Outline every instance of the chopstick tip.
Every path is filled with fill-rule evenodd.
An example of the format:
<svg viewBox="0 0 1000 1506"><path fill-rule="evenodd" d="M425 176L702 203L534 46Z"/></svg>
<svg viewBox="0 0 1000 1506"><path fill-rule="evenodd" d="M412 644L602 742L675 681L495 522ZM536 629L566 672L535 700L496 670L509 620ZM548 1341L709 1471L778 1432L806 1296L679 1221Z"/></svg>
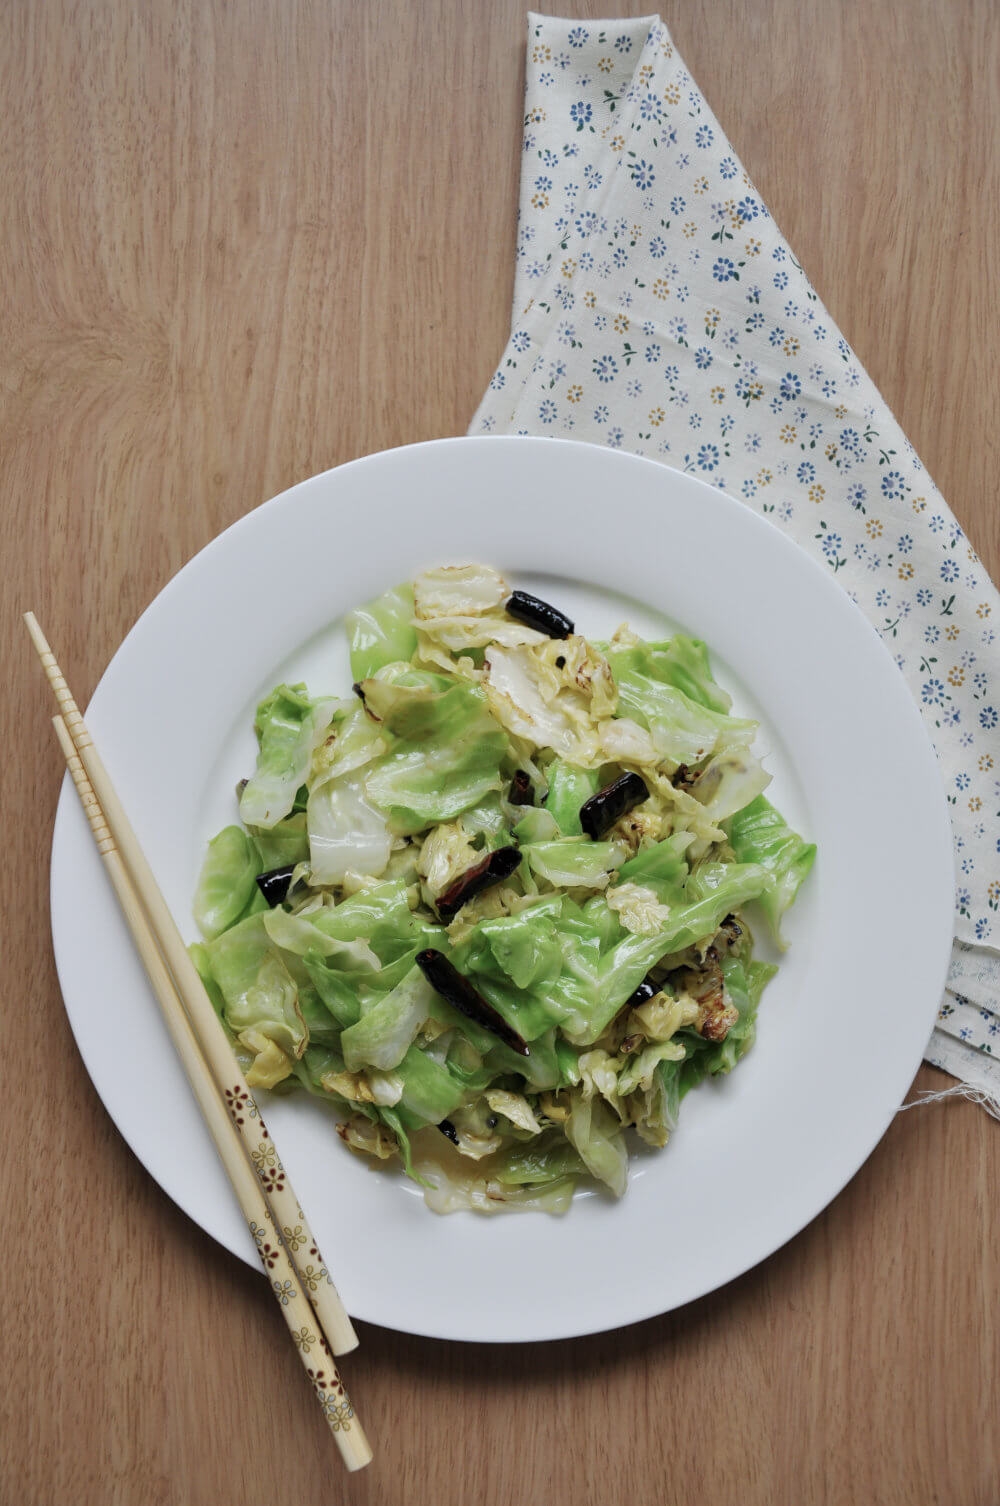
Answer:
<svg viewBox="0 0 1000 1506"><path fill-rule="evenodd" d="M331 1341L331 1346L336 1357L352 1352L359 1347L359 1338L348 1317L346 1326L342 1326L341 1330Z"/></svg>
<svg viewBox="0 0 1000 1506"><path fill-rule="evenodd" d="M51 651L33 611L23 612L22 617L27 629L28 633L37 652L41 655Z"/></svg>

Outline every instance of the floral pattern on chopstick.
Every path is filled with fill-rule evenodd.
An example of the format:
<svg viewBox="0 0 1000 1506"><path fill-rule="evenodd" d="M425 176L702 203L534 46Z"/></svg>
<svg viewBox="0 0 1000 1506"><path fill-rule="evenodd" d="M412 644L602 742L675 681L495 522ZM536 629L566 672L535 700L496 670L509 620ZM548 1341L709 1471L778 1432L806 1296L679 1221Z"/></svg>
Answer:
<svg viewBox="0 0 1000 1506"><path fill-rule="evenodd" d="M238 1084L225 1088L225 1099L228 1111L243 1134L255 1172L265 1194L275 1199L275 1216L279 1221L276 1228L270 1230L251 1220L249 1229L266 1272L272 1271L278 1260L282 1241L293 1262L306 1295L322 1321L330 1319L330 1302L339 1303L332 1277L321 1256L303 1212L287 1182L286 1175L274 1144L251 1095ZM248 1139L248 1120L258 1120L252 1140ZM299 1257L304 1249L310 1259L306 1265ZM276 1288L276 1294L281 1301L283 1293ZM294 1220L289 1216L292 1208L296 1211Z"/></svg>
<svg viewBox="0 0 1000 1506"><path fill-rule="evenodd" d="M253 1165L264 1192L284 1200L285 1208L279 1207L279 1214L285 1213L292 1200L291 1190L287 1184L286 1175L269 1132L261 1119L255 1102L247 1090L237 1084L225 1089L225 1100L229 1113L239 1128L244 1129L248 1120L258 1120L255 1145L249 1147ZM308 1255L320 1263L318 1267L309 1264L300 1275L310 1294L315 1294L322 1282L333 1289L333 1281L309 1229L302 1208L294 1202L296 1223L288 1222L280 1226L281 1238L293 1258L308 1244ZM261 1240L265 1231L252 1222L249 1227L259 1253L265 1258ZM267 1245L271 1257L264 1262L269 1268L274 1262L273 1246Z"/></svg>
<svg viewBox="0 0 1000 1506"><path fill-rule="evenodd" d="M313 1333L305 1325L302 1328L293 1332L292 1336L297 1348L308 1355L313 1345L317 1344L317 1336Z"/></svg>
<svg viewBox="0 0 1000 1506"><path fill-rule="evenodd" d="M318 1398L332 1430L349 1430L354 1414L353 1407L340 1378L335 1369L331 1378L327 1379L327 1372L321 1369L313 1370L307 1367L307 1373L313 1384ZM325 1343L321 1342L321 1347L326 1348Z"/></svg>
<svg viewBox="0 0 1000 1506"><path fill-rule="evenodd" d="M284 1169L266 1129L261 1126L260 1131L261 1138L256 1148L251 1153L251 1159L263 1189L268 1194L284 1191L286 1182Z"/></svg>
<svg viewBox="0 0 1000 1506"><path fill-rule="evenodd" d="M253 1120L258 1119L259 1113L256 1103L247 1090L239 1085L225 1089L225 1098L226 1106L237 1127L242 1129L247 1119Z"/></svg>
<svg viewBox="0 0 1000 1506"><path fill-rule="evenodd" d="M290 1329L292 1339L301 1356L308 1356L315 1347L328 1360L329 1370L306 1365L306 1372L329 1425L334 1432L350 1430L354 1410L338 1373L329 1344L322 1330L315 1331L306 1323ZM269 1237L269 1229L253 1220L248 1220L248 1227L266 1272L270 1272L281 1252ZM299 1292L292 1280L275 1278L270 1281L274 1295L284 1309L292 1308L291 1321L295 1321L294 1308ZM311 1291L315 1290L321 1278L330 1279L324 1267L319 1273L310 1265L302 1283Z"/></svg>
<svg viewBox="0 0 1000 1506"><path fill-rule="evenodd" d="M268 1231L262 1226L251 1220L248 1226L263 1265L266 1271L271 1270L279 1258L280 1252L280 1247L268 1238Z"/></svg>
<svg viewBox="0 0 1000 1506"><path fill-rule="evenodd" d="M289 1225L284 1226L281 1231L284 1243L291 1253L295 1254L305 1244L307 1237L300 1224L293 1228Z"/></svg>
<svg viewBox="0 0 1000 1506"><path fill-rule="evenodd" d="M318 1291L320 1285L324 1283L332 1285L332 1280L325 1266L316 1267L310 1264L300 1271L300 1277L310 1296Z"/></svg>

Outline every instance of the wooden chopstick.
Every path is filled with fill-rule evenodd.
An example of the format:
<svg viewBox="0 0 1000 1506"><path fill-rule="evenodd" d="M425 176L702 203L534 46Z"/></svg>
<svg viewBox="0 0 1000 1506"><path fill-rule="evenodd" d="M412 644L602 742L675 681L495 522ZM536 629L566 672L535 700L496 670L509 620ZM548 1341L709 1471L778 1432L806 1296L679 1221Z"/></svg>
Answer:
<svg viewBox="0 0 1000 1506"><path fill-rule="evenodd" d="M28 612L25 621L68 730L132 884L147 915L208 1068L242 1138L274 1216L274 1225L282 1234L334 1354L343 1355L357 1346L358 1338L271 1139L220 1022L126 816L63 675L33 613Z"/></svg>
<svg viewBox="0 0 1000 1506"><path fill-rule="evenodd" d="M373 1453L341 1380L323 1331L313 1332L313 1314L281 1237L273 1229L272 1215L245 1151L240 1137L208 1071L187 1016L176 995L173 982L98 801L62 716L52 719L71 775L89 822L103 862L158 1001L171 1038L260 1253L274 1293L348 1470L354 1471L369 1463ZM273 1239L265 1237L270 1224Z"/></svg>
<svg viewBox="0 0 1000 1506"><path fill-rule="evenodd" d="M55 720L74 781L127 920L132 928L172 1036L179 1035L192 1049L177 1047L238 1195L266 1271L281 1274L272 1284L349 1469L361 1468L372 1455L331 1357L356 1346L357 1338L222 1028L126 818L72 696L34 616L29 612L24 619L63 714ZM329 1368L306 1360L314 1345L329 1359ZM302 1292L307 1291L316 1316L311 1313ZM310 1319L318 1323L319 1335L312 1333Z"/></svg>

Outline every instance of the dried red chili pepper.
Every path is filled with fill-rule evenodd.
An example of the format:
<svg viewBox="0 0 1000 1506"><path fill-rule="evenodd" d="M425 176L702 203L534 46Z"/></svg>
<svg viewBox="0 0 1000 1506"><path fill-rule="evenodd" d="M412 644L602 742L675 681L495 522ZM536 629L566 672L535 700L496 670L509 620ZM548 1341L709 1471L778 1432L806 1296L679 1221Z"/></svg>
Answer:
<svg viewBox="0 0 1000 1506"><path fill-rule="evenodd" d="M599 840L622 816L649 797L648 788L639 775L630 772L623 775L588 799L580 808L579 816L584 832L595 840Z"/></svg>
<svg viewBox="0 0 1000 1506"><path fill-rule="evenodd" d="M256 883L271 909L286 899L292 875L294 871L294 865L274 869L263 873L256 877Z"/></svg>
<svg viewBox="0 0 1000 1506"><path fill-rule="evenodd" d="M520 1035L455 967L444 954L431 947L416 954L415 961L433 988L460 1013L496 1036L518 1054L526 1057L529 1053L528 1045Z"/></svg>
<svg viewBox="0 0 1000 1506"><path fill-rule="evenodd" d="M516 806L529 806L534 804L534 793L530 778L527 772L523 770L516 770L513 776L508 796L509 804Z"/></svg>
<svg viewBox="0 0 1000 1506"><path fill-rule="evenodd" d="M505 611L516 620L553 638L564 639L574 632L574 622L548 603L527 593L515 590L505 605Z"/></svg>
<svg viewBox="0 0 1000 1506"><path fill-rule="evenodd" d="M507 846L489 853L479 862L459 876L436 901L436 907L441 919L450 920L460 908L478 893L512 875L521 862L521 853L517 847Z"/></svg>

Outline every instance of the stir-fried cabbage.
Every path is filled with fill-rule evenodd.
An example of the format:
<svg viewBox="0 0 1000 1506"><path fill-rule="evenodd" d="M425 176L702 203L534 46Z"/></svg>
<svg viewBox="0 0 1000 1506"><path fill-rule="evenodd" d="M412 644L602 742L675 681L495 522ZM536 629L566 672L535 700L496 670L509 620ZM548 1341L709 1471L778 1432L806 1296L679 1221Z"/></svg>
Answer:
<svg viewBox="0 0 1000 1506"><path fill-rule="evenodd" d="M706 645L682 634L646 643L623 625L603 647L574 632L560 639L506 614L509 586L493 568L470 565L432 569L351 613L347 621L355 696L313 698L304 685L278 686L256 712L259 756L239 795L240 824L228 826L208 844L193 910L204 939L191 953L253 1087L301 1087L337 1109L340 1139L377 1165L399 1159L434 1211L566 1210L578 1185L601 1185L620 1197L627 1187L630 1141L662 1148L675 1130L682 1097L706 1077L730 1071L753 1044L760 994L775 968L755 958L746 910L758 909L778 947L781 921L816 857L762 794L771 779L752 750L757 723L738 716L713 676ZM422 959L439 953L473 991L472 1000L431 984ZM637 795L596 827L588 813L616 780Z"/></svg>

